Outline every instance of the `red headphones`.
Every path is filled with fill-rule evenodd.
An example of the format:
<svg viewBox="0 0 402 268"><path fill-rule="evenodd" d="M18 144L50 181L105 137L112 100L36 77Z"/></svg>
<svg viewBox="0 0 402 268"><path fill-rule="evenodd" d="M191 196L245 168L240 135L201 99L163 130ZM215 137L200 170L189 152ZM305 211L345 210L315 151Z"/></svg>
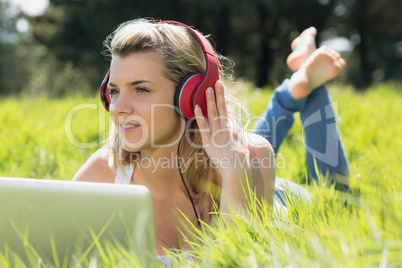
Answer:
<svg viewBox="0 0 402 268"><path fill-rule="evenodd" d="M182 118L191 119L194 117L194 109L196 105L199 105L205 117L207 114L207 109L205 93L207 88L211 87L214 89L216 81L219 80L219 70L217 61L212 47L205 37L196 33L192 28L182 23L174 21L161 21L156 24L163 23L176 24L185 27L200 44L203 50L206 62L206 70L205 74L191 73L184 77L177 87L174 97L174 104L177 109L176 110ZM110 68L100 87L100 97L104 107L108 112L111 100L110 98L108 85L110 72Z"/></svg>

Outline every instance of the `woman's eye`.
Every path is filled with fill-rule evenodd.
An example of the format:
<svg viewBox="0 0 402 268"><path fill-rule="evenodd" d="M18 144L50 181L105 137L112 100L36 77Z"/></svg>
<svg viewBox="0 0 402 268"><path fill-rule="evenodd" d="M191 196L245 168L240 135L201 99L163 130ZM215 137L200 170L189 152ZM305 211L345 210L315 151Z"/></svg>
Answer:
<svg viewBox="0 0 402 268"><path fill-rule="evenodd" d="M143 87L137 87L136 86L135 91L139 93L144 92L149 92L149 90L147 88Z"/></svg>
<svg viewBox="0 0 402 268"><path fill-rule="evenodd" d="M111 97L119 92L117 91L119 90L114 89L109 89L109 94Z"/></svg>
<svg viewBox="0 0 402 268"><path fill-rule="evenodd" d="M117 89L113 89L109 88L109 94L111 98L116 97L115 95L120 93L121 92ZM137 87L134 89L136 93L139 93L150 92L147 88L143 87Z"/></svg>

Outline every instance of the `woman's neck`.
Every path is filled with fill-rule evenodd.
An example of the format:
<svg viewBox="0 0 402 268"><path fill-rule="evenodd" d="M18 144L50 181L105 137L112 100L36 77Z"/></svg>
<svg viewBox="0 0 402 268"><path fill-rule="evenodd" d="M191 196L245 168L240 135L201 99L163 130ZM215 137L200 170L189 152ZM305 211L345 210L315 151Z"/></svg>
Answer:
<svg viewBox="0 0 402 268"><path fill-rule="evenodd" d="M137 183L141 183L136 179L142 180L146 180L147 184L150 184L154 187L161 189L165 188L172 189L172 186L179 186L179 182L180 176L177 164L177 144L170 147L163 148L159 148L154 150L146 150L140 152L140 157L136 163L135 170L136 175L133 180Z"/></svg>

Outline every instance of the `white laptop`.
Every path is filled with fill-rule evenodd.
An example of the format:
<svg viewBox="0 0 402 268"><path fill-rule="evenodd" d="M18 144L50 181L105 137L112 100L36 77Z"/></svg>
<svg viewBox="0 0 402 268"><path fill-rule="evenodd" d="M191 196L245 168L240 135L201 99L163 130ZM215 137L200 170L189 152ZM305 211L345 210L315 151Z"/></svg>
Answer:
<svg viewBox="0 0 402 268"><path fill-rule="evenodd" d="M88 261L96 248L99 247L98 240L104 250L107 243L117 243L135 254L138 261L145 267L149 267L156 258L154 228L150 192L146 187L133 185L121 185L102 183L95 183L49 180L14 178L0 177L0 252L11 251L17 254L25 261L29 261L29 255L34 256L39 255L44 262L57 263L62 264L66 257L69 264L82 260Z"/></svg>

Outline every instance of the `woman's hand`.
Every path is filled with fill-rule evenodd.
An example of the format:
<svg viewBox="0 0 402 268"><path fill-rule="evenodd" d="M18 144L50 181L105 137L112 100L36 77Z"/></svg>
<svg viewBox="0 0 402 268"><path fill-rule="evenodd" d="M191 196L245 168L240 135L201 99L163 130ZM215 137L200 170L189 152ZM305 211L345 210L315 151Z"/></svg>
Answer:
<svg viewBox="0 0 402 268"><path fill-rule="evenodd" d="M226 102L224 92L224 87L221 81L217 81L215 85L215 94L211 87L206 93L207 103L208 121L203 115L199 107L195 109L195 115L201 133L202 141L205 150L212 163L218 170L222 177L222 187L220 205L221 212L230 213L231 208L243 208L247 201L248 192L246 186L250 185L252 191L257 190L256 195L258 199L266 199L271 205L273 197L275 180L275 168L274 153L272 147L267 140L259 136L242 131L236 122L234 117L228 116L233 114L230 104ZM271 164L265 167L266 160Z"/></svg>
<svg viewBox="0 0 402 268"><path fill-rule="evenodd" d="M195 115L201 134L203 146L211 162L219 171L223 179L241 176L243 178L245 175L245 170L249 169L249 151L246 143L241 131L236 122L232 122L233 118L228 117L228 111L224 93L224 87L222 82L218 80L215 85L215 93L212 88L208 88L206 92L208 121L204 116L199 106L195 106Z"/></svg>

